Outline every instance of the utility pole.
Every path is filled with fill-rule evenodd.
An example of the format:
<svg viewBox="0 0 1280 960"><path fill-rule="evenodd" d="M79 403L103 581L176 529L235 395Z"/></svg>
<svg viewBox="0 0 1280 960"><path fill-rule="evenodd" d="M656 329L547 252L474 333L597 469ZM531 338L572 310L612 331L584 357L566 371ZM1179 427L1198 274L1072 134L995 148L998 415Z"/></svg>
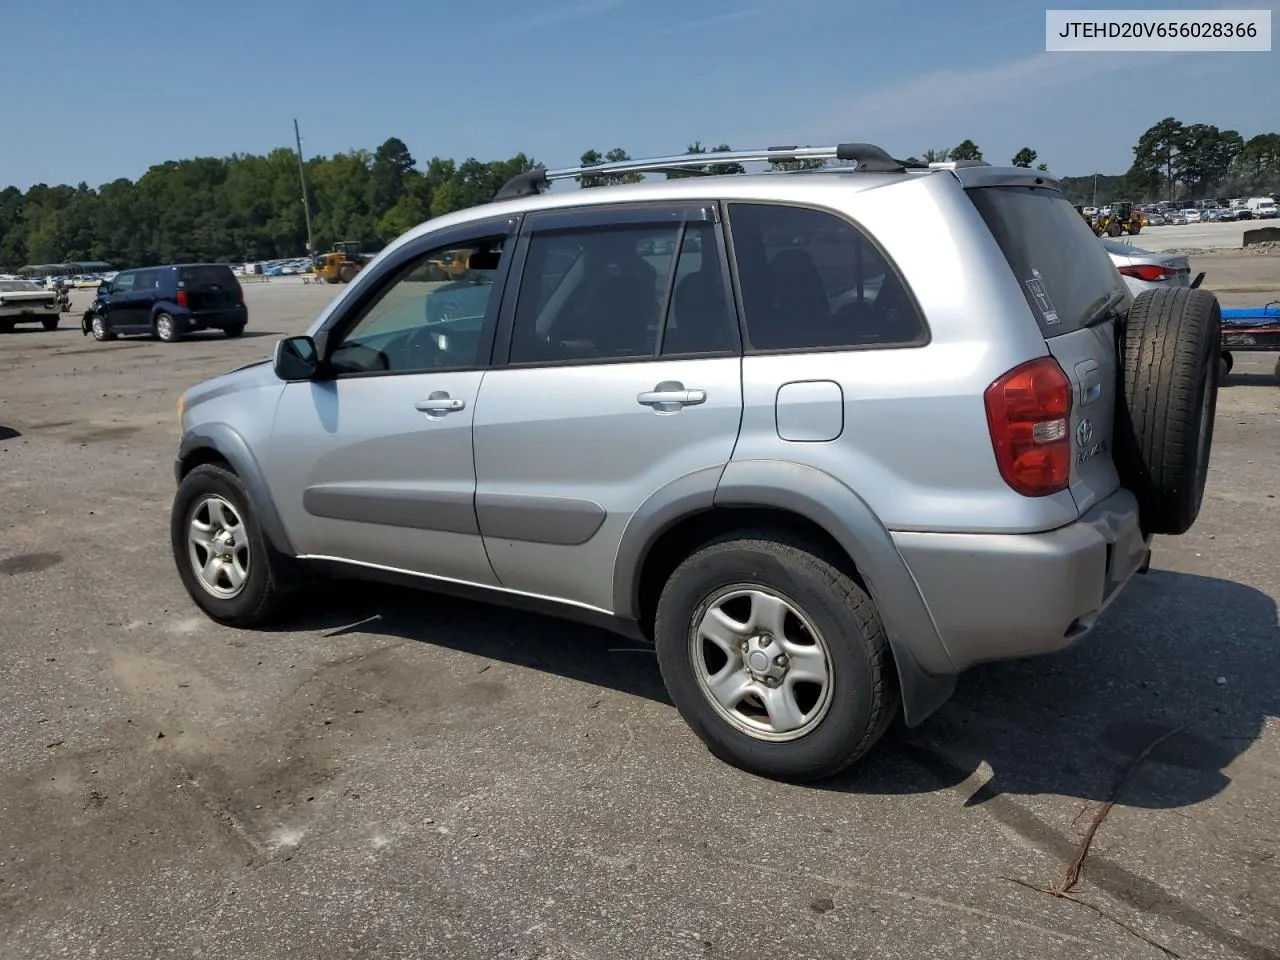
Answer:
<svg viewBox="0 0 1280 960"><path fill-rule="evenodd" d="M1097 176L1096 172L1093 177L1093 207L1097 205Z"/></svg>
<svg viewBox="0 0 1280 960"><path fill-rule="evenodd" d="M314 261L315 251L313 241L311 212L307 188L298 122L295 117L294 122L301 185L302 189L302 198L305 213L307 234L307 249L308 257Z"/></svg>

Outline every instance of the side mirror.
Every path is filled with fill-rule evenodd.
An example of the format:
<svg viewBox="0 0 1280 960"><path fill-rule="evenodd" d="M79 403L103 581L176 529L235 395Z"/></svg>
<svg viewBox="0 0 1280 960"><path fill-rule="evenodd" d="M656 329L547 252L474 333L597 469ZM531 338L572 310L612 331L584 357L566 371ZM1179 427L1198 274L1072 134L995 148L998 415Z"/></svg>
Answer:
<svg viewBox="0 0 1280 960"><path fill-rule="evenodd" d="M313 379L319 370L319 354L314 340L309 336L302 335L287 338L277 343L274 356L274 372L282 381L304 381Z"/></svg>
<svg viewBox="0 0 1280 960"><path fill-rule="evenodd" d="M103 281L98 285L97 293L99 296L111 294L111 283L108 281Z"/></svg>

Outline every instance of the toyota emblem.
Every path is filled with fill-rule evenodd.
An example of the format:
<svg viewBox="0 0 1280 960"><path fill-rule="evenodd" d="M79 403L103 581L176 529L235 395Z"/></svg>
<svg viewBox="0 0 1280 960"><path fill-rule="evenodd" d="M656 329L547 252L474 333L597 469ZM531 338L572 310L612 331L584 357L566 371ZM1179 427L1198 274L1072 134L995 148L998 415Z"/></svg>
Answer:
<svg viewBox="0 0 1280 960"><path fill-rule="evenodd" d="M1088 447L1093 438L1093 428L1090 419L1082 419L1078 425L1076 431L1076 440L1079 447Z"/></svg>

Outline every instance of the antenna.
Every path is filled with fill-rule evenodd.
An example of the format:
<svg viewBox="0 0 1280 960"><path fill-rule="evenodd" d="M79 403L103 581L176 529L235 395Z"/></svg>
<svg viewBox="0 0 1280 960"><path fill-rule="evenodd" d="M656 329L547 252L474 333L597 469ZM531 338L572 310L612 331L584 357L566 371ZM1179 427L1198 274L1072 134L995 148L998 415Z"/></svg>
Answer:
<svg viewBox="0 0 1280 960"><path fill-rule="evenodd" d="M295 135L302 193L306 223L307 237L307 255L314 263L315 251L313 241L311 212L305 174L305 167L303 159L300 133L297 118L293 121L295 129Z"/></svg>

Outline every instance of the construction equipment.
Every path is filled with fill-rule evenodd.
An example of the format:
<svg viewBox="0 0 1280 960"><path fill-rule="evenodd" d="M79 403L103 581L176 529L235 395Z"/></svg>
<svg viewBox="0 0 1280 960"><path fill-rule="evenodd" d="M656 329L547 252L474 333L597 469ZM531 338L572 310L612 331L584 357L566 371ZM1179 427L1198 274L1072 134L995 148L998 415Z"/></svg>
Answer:
<svg viewBox="0 0 1280 960"><path fill-rule="evenodd" d="M361 241L348 240L336 242L330 252L317 255L314 259L314 276L328 283L349 283L371 259L374 255L361 252Z"/></svg>
<svg viewBox="0 0 1280 960"><path fill-rule="evenodd" d="M1104 208L1105 213L1100 211L1098 215L1092 218L1084 214L1082 208L1076 207L1097 236L1107 235L1114 238L1126 233L1136 236L1146 224L1145 216L1130 202L1115 202Z"/></svg>

